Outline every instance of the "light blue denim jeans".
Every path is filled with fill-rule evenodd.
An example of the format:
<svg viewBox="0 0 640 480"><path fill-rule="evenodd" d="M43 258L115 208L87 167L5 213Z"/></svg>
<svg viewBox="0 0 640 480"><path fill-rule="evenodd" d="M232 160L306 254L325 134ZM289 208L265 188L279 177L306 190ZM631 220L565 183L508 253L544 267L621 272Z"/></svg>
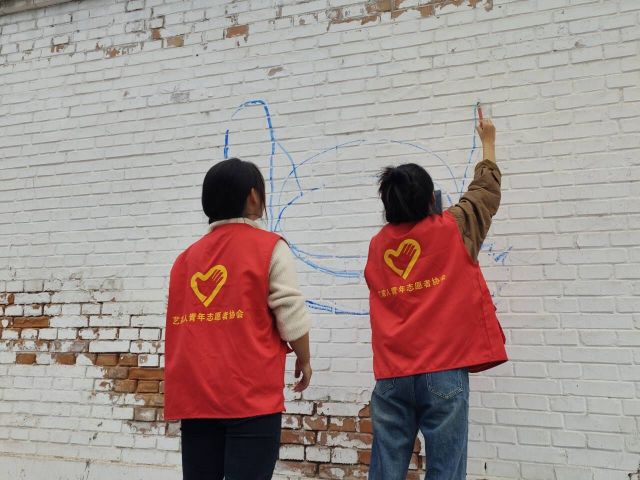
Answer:
<svg viewBox="0 0 640 480"><path fill-rule="evenodd" d="M427 468L424 480L466 480L468 429L469 395L469 377L467 369L457 369L438 372L379 380L374 387L371 404L374 436L369 474L369 480L405 480L418 430L422 432L425 442Z"/></svg>

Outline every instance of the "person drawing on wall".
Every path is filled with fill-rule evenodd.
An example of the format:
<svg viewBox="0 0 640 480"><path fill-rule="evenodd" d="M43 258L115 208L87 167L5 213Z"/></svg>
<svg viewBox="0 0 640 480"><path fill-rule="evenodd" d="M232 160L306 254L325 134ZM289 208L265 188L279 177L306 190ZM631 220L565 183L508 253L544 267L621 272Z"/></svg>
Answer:
<svg viewBox="0 0 640 480"><path fill-rule="evenodd" d="M418 429L424 434L427 461L426 480L462 480L466 479L469 399L469 374L486 370L506 362L505 337L495 313L495 307L477 260L479 250L499 206L501 173L495 162L495 126L485 118L476 126L483 145L484 159L476 165L474 178L460 201L442 214L434 212L435 199L433 181L423 168L413 163L384 169L379 180L379 191L388 223L371 239L365 275L370 292L370 312L375 383L371 404L374 437L369 475L370 480L405 480Z"/></svg>
<svg viewBox="0 0 640 480"><path fill-rule="evenodd" d="M272 478L279 451L282 413L284 409L284 373L288 342L297 356L295 377L300 378L293 390L299 393L307 388L312 374L309 345L310 318L298 286L294 259L286 242L278 235L261 229L256 222L265 212L265 183L260 170L252 163L233 158L215 164L205 176L202 192L202 205L210 223L209 232L180 254L171 268L166 334L165 379L165 419L181 421L183 480L220 480L224 478L242 480L266 480Z"/></svg>

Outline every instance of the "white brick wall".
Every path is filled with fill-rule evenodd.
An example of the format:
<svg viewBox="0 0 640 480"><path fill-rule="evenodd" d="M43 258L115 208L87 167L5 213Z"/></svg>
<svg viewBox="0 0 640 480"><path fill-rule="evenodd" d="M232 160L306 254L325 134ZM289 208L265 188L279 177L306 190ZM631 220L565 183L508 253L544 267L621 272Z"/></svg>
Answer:
<svg viewBox="0 0 640 480"><path fill-rule="evenodd" d="M299 273L305 294L314 304L313 350L316 373L304 400L325 402L318 414L355 416L368 401L373 383L365 285L360 275L368 239L382 221L374 174L387 164L416 161L429 169L450 202L456 200L478 156L473 137L473 106L478 99L491 106L498 132L498 158L504 174L503 202L480 257L506 332L511 362L472 380L469 478L640 480L640 122L640 3L636 0L495 0L460 2L411 0L392 2L319 0L315 1L83 0L0 17L0 259L0 293L15 293L15 302L0 304L0 316L51 317L49 328L14 330L3 324L0 351L0 458L14 467L24 455L101 461L91 466L101 478L117 478L112 462L165 466L161 478L177 478L178 439L165 436L162 424L151 428L133 420L134 395L113 397L104 370L79 356L75 366L55 364L40 341L56 342L57 352L124 352L147 354L140 362L152 368L163 365L161 334L169 266L176 255L206 229L199 201L201 179L209 167L224 156L225 132L229 131L229 154L257 162L267 177L273 147L273 197L269 224L281 230L300 254ZM358 459L348 450L286 446L283 458L351 464ZM17 351L37 353L34 365L15 365ZM290 413L312 414L311 403L291 403ZM33 478L43 478L44 463L33 463ZM274 128L267 129L266 107ZM265 102L238 108L253 99ZM69 462L68 475L80 467Z"/></svg>

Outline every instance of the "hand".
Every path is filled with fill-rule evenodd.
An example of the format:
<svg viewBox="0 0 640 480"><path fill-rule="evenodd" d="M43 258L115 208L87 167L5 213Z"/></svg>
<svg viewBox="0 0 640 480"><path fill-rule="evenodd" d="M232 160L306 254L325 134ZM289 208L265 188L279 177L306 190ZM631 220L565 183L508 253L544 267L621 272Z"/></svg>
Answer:
<svg viewBox="0 0 640 480"><path fill-rule="evenodd" d="M479 136L483 144L495 144L496 129L491 120L486 118L480 121L476 127Z"/></svg>
<svg viewBox="0 0 640 480"><path fill-rule="evenodd" d="M294 392L301 392L305 390L309 385L312 374L312 370L310 362L303 363L297 358L295 369L295 378L301 377L299 381L295 385L293 389Z"/></svg>

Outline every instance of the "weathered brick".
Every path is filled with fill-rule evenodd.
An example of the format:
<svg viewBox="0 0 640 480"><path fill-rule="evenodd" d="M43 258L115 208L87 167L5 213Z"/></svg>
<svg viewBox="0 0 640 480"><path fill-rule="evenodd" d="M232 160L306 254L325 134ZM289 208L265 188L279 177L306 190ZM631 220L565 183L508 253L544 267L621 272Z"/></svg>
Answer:
<svg viewBox="0 0 640 480"><path fill-rule="evenodd" d="M230 38L240 36L244 36L246 37L249 33L249 25L233 25L235 26L228 27L225 31L225 38Z"/></svg>
<svg viewBox="0 0 640 480"><path fill-rule="evenodd" d="M36 354L32 353L17 353L16 356L16 363L25 365L30 364L35 364L36 362Z"/></svg>
<svg viewBox="0 0 640 480"><path fill-rule="evenodd" d="M150 380L164 380L164 369L158 368L129 368L129 379Z"/></svg>
<svg viewBox="0 0 640 480"><path fill-rule="evenodd" d="M149 422L154 422L157 417L157 409L153 408L139 407L134 408L134 420L138 421Z"/></svg>
<svg viewBox="0 0 640 480"><path fill-rule="evenodd" d="M136 392L139 393L158 393L159 389L159 381L149 381L139 380Z"/></svg>
<svg viewBox="0 0 640 480"><path fill-rule="evenodd" d="M134 393L137 388L137 381L133 380L116 380L114 383L114 391L120 393Z"/></svg>
<svg viewBox="0 0 640 480"><path fill-rule="evenodd" d="M328 417L315 415L316 416L303 416L302 421L304 429L309 430L320 431L328 429Z"/></svg>
<svg viewBox="0 0 640 480"><path fill-rule="evenodd" d="M355 432L357 424L356 418L352 417L331 417L329 424L328 429L334 431Z"/></svg>
<svg viewBox="0 0 640 480"><path fill-rule="evenodd" d="M138 355L132 354L120 354L119 357L118 364L121 366L130 366L137 367L138 365Z"/></svg>
<svg viewBox="0 0 640 480"><path fill-rule="evenodd" d="M56 363L64 365L75 365L76 363L76 354L74 353L58 353L53 355L53 358L55 362Z"/></svg>
<svg viewBox="0 0 640 480"><path fill-rule="evenodd" d="M45 328L49 327L49 317L40 316L42 317L14 317L12 320L12 326L16 328Z"/></svg>
<svg viewBox="0 0 640 480"><path fill-rule="evenodd" d="M99 366L114 366L118 365L118 354L97 354L95 364Z"/></svg>
<svg viewBox="0 0 640 480"><path fill-rule="evenodd" d="M125 379L129 378L129 369L125 367L105 367L104 370L105 374L105 378L116 379Z"/></svg>
<svg viewBox="0 0 640 480"><path fill-rule="evenodd" d="M313 445L316 441L316 434L315 432L296 430L282 430L281 435L281 444L288 444Z"/></svg>

